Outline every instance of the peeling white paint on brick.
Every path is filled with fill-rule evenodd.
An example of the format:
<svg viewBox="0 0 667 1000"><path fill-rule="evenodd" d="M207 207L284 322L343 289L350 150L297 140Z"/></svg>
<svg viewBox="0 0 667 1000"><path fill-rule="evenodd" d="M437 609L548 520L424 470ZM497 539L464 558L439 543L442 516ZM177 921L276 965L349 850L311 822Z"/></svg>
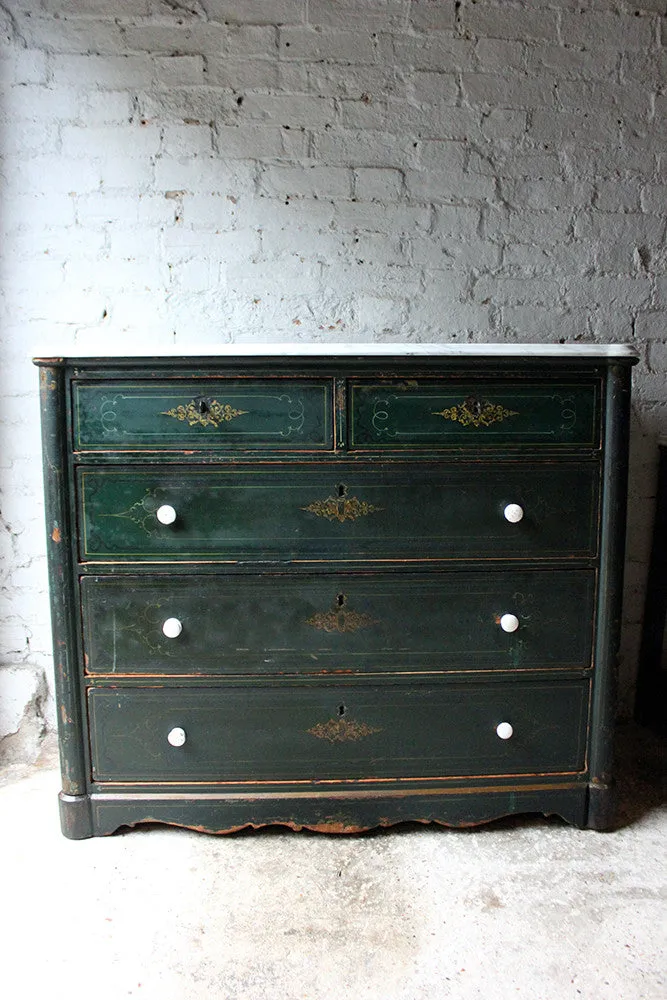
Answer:
<svg viewBox="0 0 667 1000"><path fill-rule="evenodd" d="M655 466L654 435L666 425L667 290L666 7L664 0L488 0L308 0L195 0L187 4L158 4L144 0L8 0L0 13L3 180L0 322L2 327L0 454L2 526L0 679L13 708L0 731L16 724L50 662L35 373L24 361L31 344L56 339L79 350L180 344L258 340L573 341L634 341L642 356L636 383L629 560L633 570L621 679L626 711L634 675Z"/></svg>

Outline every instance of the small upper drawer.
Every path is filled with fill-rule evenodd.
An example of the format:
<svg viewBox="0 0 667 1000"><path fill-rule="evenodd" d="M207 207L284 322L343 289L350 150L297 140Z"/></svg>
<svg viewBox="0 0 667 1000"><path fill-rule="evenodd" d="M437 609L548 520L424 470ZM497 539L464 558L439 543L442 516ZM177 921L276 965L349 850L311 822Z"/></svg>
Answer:
<svg viewBox="0 0 667 1000"><path fill-rule="evenodd" d="M154 451L189 449L216 450L331 450L333 446L332 383L329 379L270 378L266 379L219 379L118 382L75 382L73 386L74 450L79 451L106 451L111 450Z"/></svg>
<svg viewBox="0 0 667 1000"><path fill-rule="evenodd" d="M599 380L527 382L494 379L466 381L425 378L381 381L373 380L353 380L350 385L350 448L354 450L458 447L472 445L477 449L481 446L599 446Z"/></svg>

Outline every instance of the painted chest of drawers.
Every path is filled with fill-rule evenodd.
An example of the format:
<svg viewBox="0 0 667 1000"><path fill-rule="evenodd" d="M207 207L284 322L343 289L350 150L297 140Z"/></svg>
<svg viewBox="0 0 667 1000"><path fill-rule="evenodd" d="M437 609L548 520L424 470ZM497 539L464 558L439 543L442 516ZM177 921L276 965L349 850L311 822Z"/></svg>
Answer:
<svg viewBox="0 0 667 1000"><path fill-rule="evenodd" d="M40 358L47 528L63 790L60 796L62 831L73 839L112 832L121 826L156 821L219 832L272 823L343 833L411 820L464 826L519 812L556 813L575 825L602 828L611 823L611 754L625 505L631 352L623 347L376 347L367 349L255 348L254 352L155 358Z"/></svg>

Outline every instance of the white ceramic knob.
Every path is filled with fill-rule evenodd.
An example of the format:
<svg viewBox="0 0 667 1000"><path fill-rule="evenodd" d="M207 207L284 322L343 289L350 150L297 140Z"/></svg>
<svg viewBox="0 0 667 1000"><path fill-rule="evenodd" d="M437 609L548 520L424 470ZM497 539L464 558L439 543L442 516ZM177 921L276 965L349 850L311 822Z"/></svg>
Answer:
<svg viewBox="0 0 667 1000"><path fill-rule="evenodd" d="M519 627L519 620L514 614L506 613L501 616L500 621L500 626L503 631L507 633L514 633Z"/></svg>
<svg viewBox="0 0 667 1000"><path fill-rule="evenodd" d="M507 740L511 738L513 734L513 728L511 724L507 722L501 722L496 728L496 732L499 738L503 740Z"/></svg>
<svg viewBox="0 0 667 1000"><path fill-rule="evenodd" d="M511 523L518 523L523 519L524 511L520 505L511 502L510 504L506 505L503 512L506 520Z"/></svg>
<svg viewBox="0 0 667 1000"><path fill-rule="evenodd" d="M176 519L176 511L173 506L166 504L159 507L156 512L156 516L159 522L165 525L170 525L174 523Z"/></svg>
<svg viewBox="0 0 667 1000"><path fill-rule="evenodd" d="M185 743L187 738L186 733L182 727L174 727L168 734L167 739L170 745L174 747L182 747Z"/></svg>
<svg viewBox="0 0 667 1000"><path fill-rule="evenodd" d="M162 630L165 636L169 638L176 638L182 633L182 624L179 619L173 617L165 620L162 627Z"/></svg>

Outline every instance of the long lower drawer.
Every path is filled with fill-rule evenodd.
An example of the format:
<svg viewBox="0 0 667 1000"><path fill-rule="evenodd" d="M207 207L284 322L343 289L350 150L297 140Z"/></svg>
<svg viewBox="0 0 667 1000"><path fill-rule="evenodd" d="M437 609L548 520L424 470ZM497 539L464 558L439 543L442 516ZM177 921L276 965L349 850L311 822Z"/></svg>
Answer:
<svg viewBox="0 0 667 1000"><path fill-rule="evenodd" d="M338 466L316 471L299 466L228 468L201 471L190 468L148 469L79 469L79 511L82 561L123 561L224 560L235 561L308 561L497 559L594 557L597 553L599 468L597 461L566 461L552 464L511 462L501 464L392 466L387 463L378 469Z"/></svg>
<svg viewBox="0 0 667 1000"><path fill-rule="evenodd" d="M243 675L404 672L416 671L565 669L590 667L596 574L590 570L555 570L333 575L226 575L86 577L81 582L86 672L90 674Z"/></svg>
<svg viewBox="0 0 667 1000"><path fill-rule="evenodd" d="M228 686L217 688L95 688L88 693L93 779L102 782L259 782L413 778L577 772L584 769L589 688L586 680L549 682L404 684L301 684L283 681L258 687Z"/></svg>

